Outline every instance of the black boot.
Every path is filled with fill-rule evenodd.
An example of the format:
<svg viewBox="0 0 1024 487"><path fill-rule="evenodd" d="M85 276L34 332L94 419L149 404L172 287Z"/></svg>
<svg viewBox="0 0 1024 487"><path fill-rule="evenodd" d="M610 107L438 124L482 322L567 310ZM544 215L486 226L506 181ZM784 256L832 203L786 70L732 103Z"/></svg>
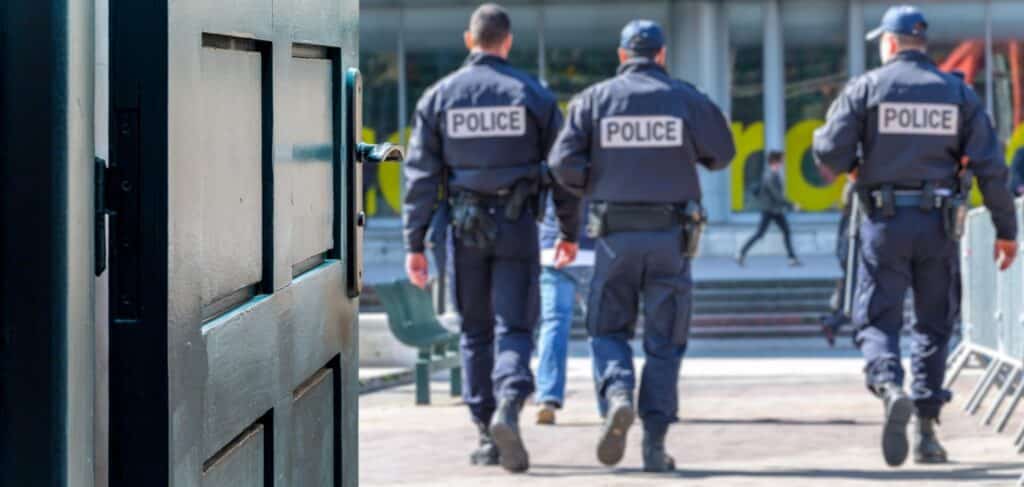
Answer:
<svg viewBox="0 0 1024 487"><path fill-rule="evenodd" d="M924 418L919 416L917 419L917 429L914 453L914 462L920 464L941 464L948 462L947 453L939 442L936 434L935 427L938 422L938 418Z"/></svg>
<svg viewBox="0 0 1024 487"><path fill-rule="evenodd" d="M605 418L597 448L597 456L602 465L613 466L620 462L624 454L627 433L635 418L631 397L629 393L621 392L614 392L609 395L608 401L609 407Z"/></svg>
<svg viewBox="0 0 1024 487"><path fill-rule="evenodd" d="M889 466L901 466L905 461L909 452L909 444L907 436L907 427L914 408L913 403L900 386L891 382L876 386L876 392L883 398L885 418L882 435L882 448L884 459Z"/></svg>
<svg viewBox="0 0 1024 487"><path fill-rule="evenodd" d="M521 437L519 427L519 416L522 406L522 401L509 399L502 399L499 404L490 424L490 433L498 450L500 463L507 471L514 473L525 472L529 467L529 458Z"/></svg>
<svg viewBox="0 0 1024 487"><path fill-rule="evenodd" d="M655 433L645 430L642 446L642 453L645 472L662 473L671 472L675 470L675 463L673 458L666 453L664 441L666 432Z"/></svg>
<svg viewBox="0 0 1024 487"><path fill-rule="evenodd" d="M487 426L482 423L477 422L476 425L478 429L479 441L479 446L470 454L470 461L472 465L489 466L497 465L499 462L499 454Z"/></svg>

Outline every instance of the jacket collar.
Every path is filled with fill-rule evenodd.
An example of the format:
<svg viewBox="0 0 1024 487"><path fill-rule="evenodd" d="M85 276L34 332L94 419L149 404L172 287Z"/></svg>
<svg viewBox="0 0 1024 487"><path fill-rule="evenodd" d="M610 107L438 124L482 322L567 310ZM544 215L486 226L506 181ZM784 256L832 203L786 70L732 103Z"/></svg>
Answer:
<svg viewBox="0 0 1024 487"><path fill-rule="evenodd" d="M934 64L933 60L925 53L917 50L905 50L899 52L892 58L890 62L898 60L919 63Z"/></svg>
<svg viewBox="0 0 1024 487"><path fill-rule="evenodd" d="M623 74L637 72L657 72L663 74L667 74L666 70L661 66L652 60L645 57L634 57L625 61L618 67L617 74Z"/></svg>
<svg viewBox="0 0 1024 487"><path fill-rule="evenodd" d="M486 64L493 65L507 65L507 60L492 54L481 52L471 52L467 57L463 64L465 66Z"/></svg>

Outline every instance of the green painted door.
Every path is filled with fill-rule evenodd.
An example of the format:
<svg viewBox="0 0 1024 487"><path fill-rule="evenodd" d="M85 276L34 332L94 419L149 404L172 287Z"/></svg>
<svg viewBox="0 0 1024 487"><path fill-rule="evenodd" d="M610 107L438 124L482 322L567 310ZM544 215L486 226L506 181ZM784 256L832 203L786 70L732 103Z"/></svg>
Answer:
<svg viewBox="0 0 1024 487"><path fill-rule="evenodd" d="M349 197L360 183L346 135L345 71L357 65L358 0L110 0L110 121L111 145L108 199L115 214L110 221L110 485L116 487L162 486L351 486L357 484L357 325L359 260L357 207Z"/></svg>

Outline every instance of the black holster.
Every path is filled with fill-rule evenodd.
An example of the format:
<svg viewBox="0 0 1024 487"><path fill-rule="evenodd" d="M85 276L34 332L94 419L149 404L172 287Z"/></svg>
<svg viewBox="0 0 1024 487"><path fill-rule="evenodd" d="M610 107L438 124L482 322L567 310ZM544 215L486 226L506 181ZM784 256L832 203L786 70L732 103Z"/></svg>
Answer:
<svg viewBox="0 0 1024 487"><path fill-rule="evenodd" d="M947 236L952 239L957 241L961 239L965 232L966 220L969 207L969 198L972 186L973 176L972 172L963 169L958 176L956 188L953 197L946 199L943 208L944 226Z"/></svg>
<svg viewBox="0 0 1024 487"><path fill-rule="evenodd" d="M882 187L874 191L868 193L870 200L867 207L880 211L882 216L886 218L890 218L896 215L895 192L892 185L883 185Z"/></svg>
<svg viewBox="0 0 1024 487"><path fill-rule="evenodd" d="M945 232L948 238L958 241L962 238L965 232L966 220L969 207L966 197L959 195L946 199L942 208L943 214L943 221Z"/></svg>
<svg viewBox="0 0 1024 487"><path fill-rule="evenodd" d="M682 235L682 252L684 256L692 258L698 256L700 241L707 223L707 215L705 209L698 203L694 201L689 201L681 207L682 213L683 228Z"/></svg>
<svg viewBox="0 0 1024 487"><path fill-rule="evenodd" d="M535 180L525 179L521 179L513 186L505 204L504 216L509 221L517 221L520 217L523 211L529 203L531 211L538 212L538 201L534 198L540 191L540 184Z"/></svg>
<svg viewBox="0 0 1024 487"><path fill-rule="evenodd" d="M456 236L459 240L468 246L483 249L493 248L498 236L498 225L486 206L482 204L484 197L471 192L464 191L456 194L451 200L452 225Z"/></svg>
<svg viewBox="0 0 1024 487"><path fill-rule="evenodd" d="M548 200L552 192L552 188L555 183L549 169L546 164L542 164L540 176L537 186L536 198L534 198L535 214L535 218L538 223L542 223L545 219Z"/></svg>

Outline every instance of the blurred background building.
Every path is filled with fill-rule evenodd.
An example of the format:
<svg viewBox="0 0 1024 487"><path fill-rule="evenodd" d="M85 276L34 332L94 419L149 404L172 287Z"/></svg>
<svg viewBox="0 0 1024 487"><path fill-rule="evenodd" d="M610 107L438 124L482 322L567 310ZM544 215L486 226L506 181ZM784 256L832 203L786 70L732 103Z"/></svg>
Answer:
<svg viewBox="0 0 1024 487"><path fill-rule="evenodd" d="M669 70L673 75L692 82L709 95L731 117L738 153L729 171L703 174L704 201L715 224L703 248L704 255L731 256L757 220L745 197L745 188L761 176L764 150L780 149L786 152L786 191L803 210L793 217L797 249L800 254L828 254L833 250L837 206L843 181L826 182L817 174L809 150L813 129L822 124L829 104L850 77L880 64L876 45L864 41L864 33L877 25L889 3L864 0L504 0L511 13L515 40L510 62L546 82L564 106L576 92L615 73L618 34L628 19L647 18L659 21L669 34ZM466 54L461 35L477 2L464 0L362 0L360 64L366 81L365 139L405 143L416 101L427 87L461 65ZM1024 142L1022 88L1023 76L1024 2L1017 0L918 1L930 22L931 55L944 70L960 70L986 102L1006 146L1007 159ZM387 163L366 167L365 202L370 218L367 239L367 278L372 282L401 275L401 172L399 164ZM761 246L761 253L782 254L780 243Z"/></svg>

